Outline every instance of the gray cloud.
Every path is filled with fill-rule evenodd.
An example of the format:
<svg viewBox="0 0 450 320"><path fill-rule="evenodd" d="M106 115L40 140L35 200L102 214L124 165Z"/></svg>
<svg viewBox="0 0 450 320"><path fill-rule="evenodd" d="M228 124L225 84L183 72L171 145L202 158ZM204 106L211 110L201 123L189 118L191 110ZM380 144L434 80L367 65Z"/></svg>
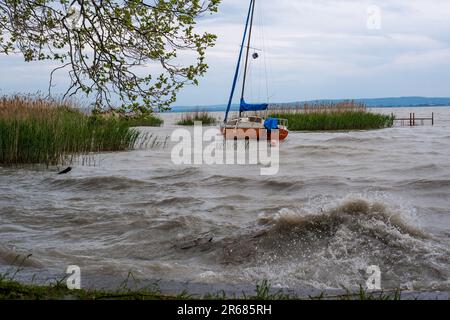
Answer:
<svg viewBox="0 0 450 320"><path fill-rule="evenodd" d="M249 99L262 100L267 98L265 77L266 69L269 77L269 96L272 101L284 101L323 98L348 98L415 95L434 96L450 96L450 0L398 0L394 1L380 0L367 1L355 0L259 0L256 21L254 47L265 47L262 57L252 69L252 78ZM208 52L209 72L198 87L187 88L181 92L177 104L184 105L217 104L226 102L229 92L243 30L248 1L236 0L224 0L217 15L204 17L199 23L199 27L219 35L217 45ZM0 57L1 72L0 87L7 91L26 88L31 91L41 88L48 79L47 73L49 66L29 65L20 62L15 58ZM371 30L367 28L367 8L371 5L377 5L381 11L381 30Z"/></svg>

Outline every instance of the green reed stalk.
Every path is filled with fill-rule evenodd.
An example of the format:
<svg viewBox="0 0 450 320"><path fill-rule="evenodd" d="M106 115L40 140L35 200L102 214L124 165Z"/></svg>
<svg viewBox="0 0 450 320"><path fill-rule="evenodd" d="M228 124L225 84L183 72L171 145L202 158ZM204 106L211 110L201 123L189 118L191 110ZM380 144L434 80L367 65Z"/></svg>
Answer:
<svg viewBox="0 0 450 320"><path fill-rule="evenodd" d="M99 119L85 114L69 105L37 98L17 97L2 97L0 101L0 164L12 165L21 164L38 164L55 165L68 163L76 156L88 154L92 152L113 151L120 151L132 148L139 137L139 132L130 128L129 122L113 119Z"/></svg>
<svg viewBox="0 0 450 320"><path fill-rule="evenodd" d="M364 104L351 101L344 101L346 102L334 103L307 104L294 108L280 107L274 110L271 110L269 116L271 117L288 119L288 126L291 131L311 131L366 130L387 128L394 126L394 117L390 115L385 115L369 112Z"/></svg>
<svg viewBox="0 0 450 320"><path fill-rule="evenodd" d="M207 112L201 112L197 111L195 112L183 114L182 118L177 123L177 125L188 126L193 126L195 122L202 122L203 125L214 125L217 123L217 119L213 116L211 115Z"/></svg>

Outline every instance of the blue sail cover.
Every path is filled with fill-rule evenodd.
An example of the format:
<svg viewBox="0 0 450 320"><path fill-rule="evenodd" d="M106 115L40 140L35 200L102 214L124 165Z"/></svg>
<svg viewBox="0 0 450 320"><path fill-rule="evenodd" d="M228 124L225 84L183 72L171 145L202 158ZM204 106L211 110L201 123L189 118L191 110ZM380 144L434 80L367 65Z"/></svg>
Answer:
<svg viewBox="0 0 450 320"><path fill-rule="evenodd" d="M274 118L269 118L265 120L264 125L265 129L269 131L278 129L278 119Z"/></svg>
<svg viewBox="0 0 450 320"><path fill-rule="evenodd" d="M269 105L267 103L261 104L247 104L244 99L241 99L240 106L240 112L255 111L262 111L267 110Z"/></svg>

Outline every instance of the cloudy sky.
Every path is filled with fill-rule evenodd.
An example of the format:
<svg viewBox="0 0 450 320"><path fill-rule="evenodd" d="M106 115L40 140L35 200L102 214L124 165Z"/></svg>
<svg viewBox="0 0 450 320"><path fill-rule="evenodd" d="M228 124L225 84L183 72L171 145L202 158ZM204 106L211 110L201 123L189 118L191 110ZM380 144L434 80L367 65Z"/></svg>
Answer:
<svg viewBox="0 0 450 320"><path fill-rule="evenodd" d="M253 46L264 51L257 51L261 57L253 62L247 100L267 100L281 102L327 98L366 98L404 96L450 96L450 0L285 0L258 0L254 41ZM243 30L248 1L240 0L223 0L218 14L202 19L200 28L219 35L216 46L208 51L208 63L210 67L207 75L201 79L200 86L186 88L179 95L176 105L201 105L226 103L229 93ZM50 66L39 64L24 64L19 57L0 56L0 89L4 92L46 90Z"/></svg>

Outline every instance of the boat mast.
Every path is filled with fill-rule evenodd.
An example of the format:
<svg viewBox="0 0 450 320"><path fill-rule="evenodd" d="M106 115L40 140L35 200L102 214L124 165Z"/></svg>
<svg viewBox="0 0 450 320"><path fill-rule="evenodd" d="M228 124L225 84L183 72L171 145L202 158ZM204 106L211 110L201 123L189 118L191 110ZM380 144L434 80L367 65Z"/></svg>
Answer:
<svg viewBox="0 0 450 320"><path fill-rule="evenodd" d="M243 51L245 45L245 41L249 24L250 16L254 17L253 16L254 0L250 0L250 3L246 22L242 44L240 50L238 61L235 74L233 81L232 89L230 95L225 116L224 123L228 122L227 121L229 112L231 108L232 101L234 94L234 93L238 79L239 72ZM247 53L247 58L248 56L248 51Z"/></svg>
<svg viewBox="0 0 450 320"><path fill-rule="evenodd" d="M244 71L243 81L241 97L241 102L244 98L246 81L247 77L248 64L249 58L250 49L252 32L254 15L255 7L256 0L253 0L252 2L251 17L249 29L248 41L247 45L246 58L245 62ZM239 114L239 117L241 117L242 112L240 110Z"/></svg>

